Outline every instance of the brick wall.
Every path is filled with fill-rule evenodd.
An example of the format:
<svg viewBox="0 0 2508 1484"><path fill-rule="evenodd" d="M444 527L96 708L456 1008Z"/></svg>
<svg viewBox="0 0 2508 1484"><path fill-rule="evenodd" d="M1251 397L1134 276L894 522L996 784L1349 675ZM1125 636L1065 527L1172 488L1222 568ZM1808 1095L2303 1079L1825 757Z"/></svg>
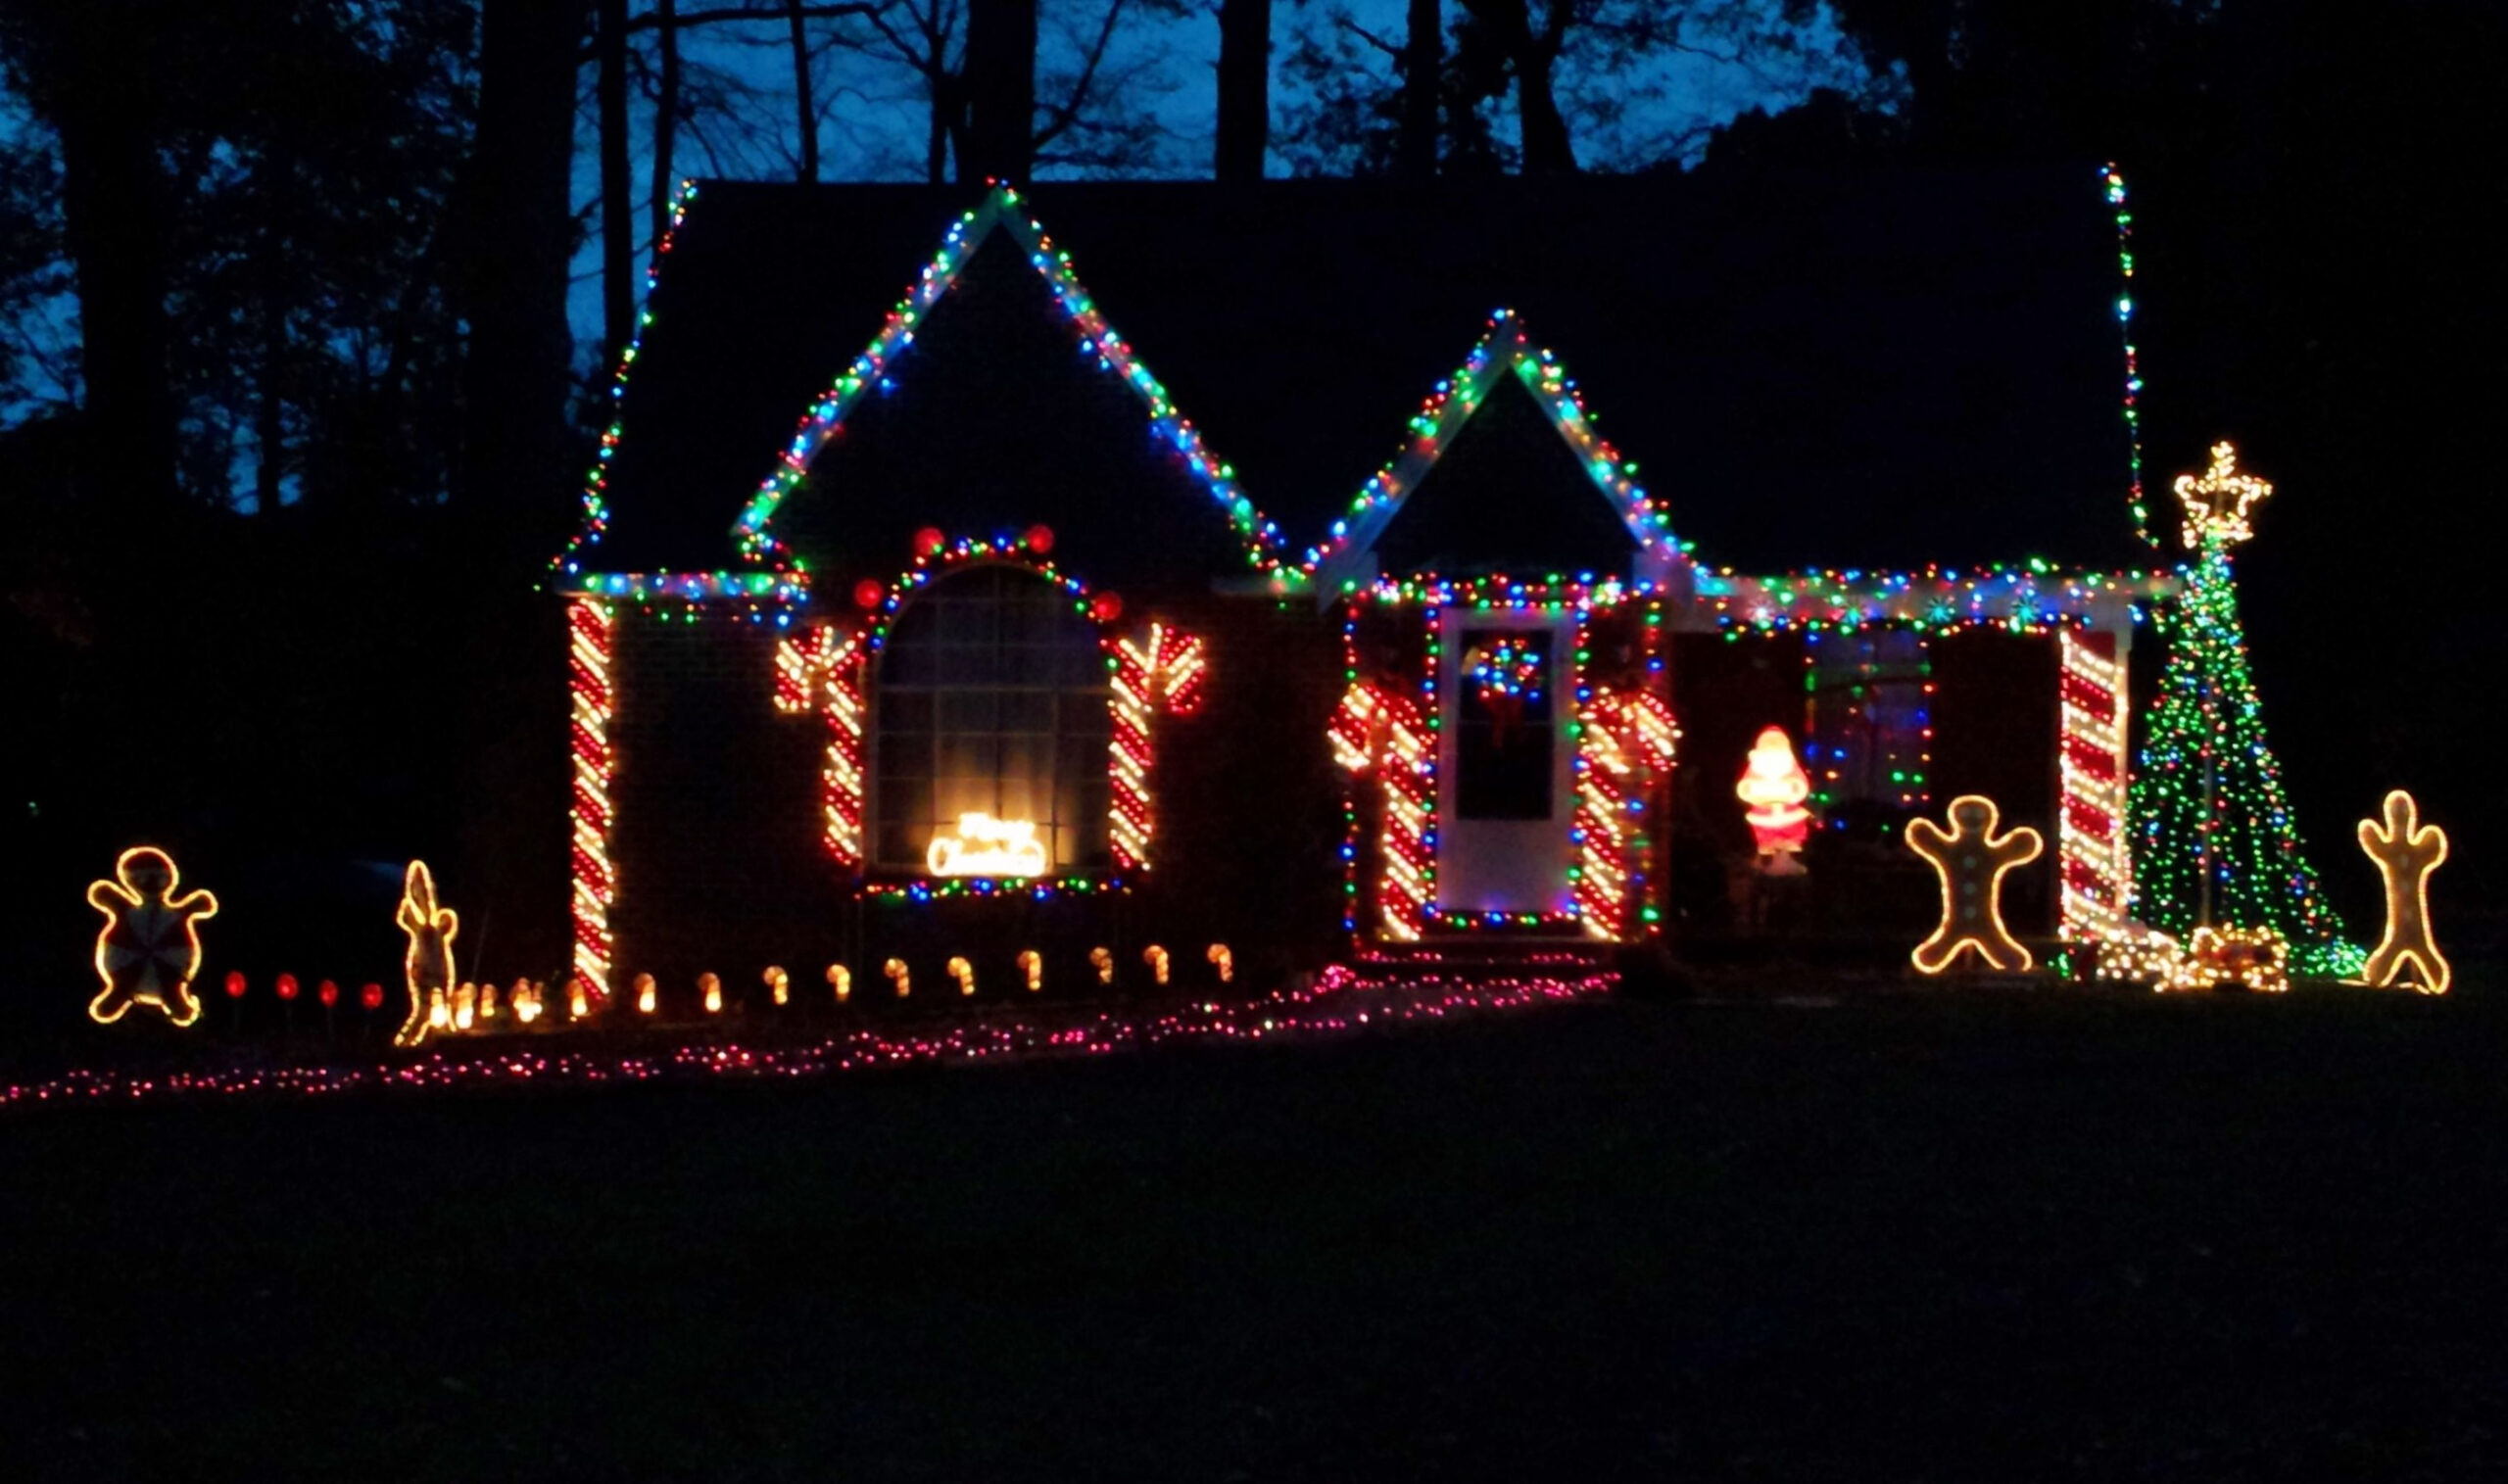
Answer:
<svg viewBox="0 0 2508 1484"><path fill-rule="evenodd" d="M1210 669L1197 714L1156 718L1152 865L1127 896L855 901L852 882L824 850L821 778L826 733L822 717L773 709L775 629L729 619L666 620L621 611L616 637L612 856L618 868L613 982L626 993L638 973L653 974L665 1010L695 1006L699 973L717 973L733 995L752 994L765 965L781 965L806 992L820 994L826 965L847 963L862 992L886 993L877 970L891 956L910 963L919 994L949 990L940 967L951 955L969 958L987 986L1014 982L1020 950L1043 952L1054 983L1079 981L1091 946L1114 950L1127 981L1145 977L1138 950L1154 941L1168 948L1180 982L1208 980L1207 945L1227 941L1247 979L1267 981L1293 967L1313 967L1336 951L1339 921L1339 794L1324 735L1342 681L1337 629L1303 605L1201 595L1127 605L1126 633L1157 617L1202 637Z"/></svg>

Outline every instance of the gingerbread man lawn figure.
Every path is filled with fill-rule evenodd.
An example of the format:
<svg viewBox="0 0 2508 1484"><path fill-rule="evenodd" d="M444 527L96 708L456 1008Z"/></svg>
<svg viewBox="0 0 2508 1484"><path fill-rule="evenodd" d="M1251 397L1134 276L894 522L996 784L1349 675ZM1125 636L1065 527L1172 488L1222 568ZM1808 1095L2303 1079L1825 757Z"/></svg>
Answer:
<svg viewBox="0 0 2508 1484"><path fill-rule="evenodd" d="M201 1006L189 989L202 958L196 924L217 913L216 897L203 889L176 896L179 875L169 856L155 847L141 846L124 850L116 862L114 879L92 883L85 898L108 919L97 939L94 962L103 986L88 1008L91 1018L104 1025L119 1021L134 1003L160 1007L175 1027L189 1027L201 1016Z"/></svg>
<svg viewBox="0 0 2508 1484"><path fill-rule="evenodd" d="M1950 831L1921 818L1909 822L1906 833L1908 846L1934 866L1941 879L1944 895L1944 919L1934 933L1912 951L1913 964L1924 975L1942 974L1966 950L1973 950L1986 966L2003 974L2029 971L2034 961L2027 949L2010 935L2000 916L2000 886L2004 873L2040 856L2044 839L2034 828L2018 827L1997 838L2001 812L1993 801L1977 794L1955 797L1949 807Z"/></svg>
<svg viewBox="0 0 2508 1484"><path fill-rule="evenodd" d="M2436 946L2428 923L2427 879L2447 858L2448 840L2442 829L2419 824L2415 799L2402 790L2388 792L2383 804L2384 831L2374 819L2358 822L2358 840L2385 877L2387 919L2384 935L2364 967L2363 981L2379 988L2405 982L2408 969L2412 986L2430 995L2447 992L2452 971Z"/></svg>
<svg viewBox="0 0 2508 1484"><path fill-rule="evenodd" d="M420 1043L430 1028L430 1001L434 996L452 994L454 965L452 944L458 928L457 913L439 906L430 870L422 861L412 861L407 869L404 896L395 919L409 938L404 967L411 1002L409 1017L394 1040L395 1046L411 1047Z"/></svg>

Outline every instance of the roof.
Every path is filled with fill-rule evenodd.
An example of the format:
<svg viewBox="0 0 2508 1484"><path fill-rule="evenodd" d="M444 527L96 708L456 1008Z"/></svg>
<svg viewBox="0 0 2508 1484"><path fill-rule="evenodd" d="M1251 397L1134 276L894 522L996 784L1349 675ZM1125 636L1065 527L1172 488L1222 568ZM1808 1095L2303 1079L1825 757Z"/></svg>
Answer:
<svg viewBox="0 0 2508 1484"><path fill-rule="evenodd" d="M2098 171L2086 168L2022 171L1636 176L1403 184L1376 180L1046 184L1021 196L1134 362L1120 367L1155 426L1160 400L1194 446L1163 433L1224 502L1233 490L1277 527L1287 559L1324 544L1373 478L1412 445L1411 419L1488 332L1492 311L1510 309L1694 552L1707 565L1756 571L1979 564L2039 555L2081 564L2151 562L2131 539L2114 225ZM700 569L738 564L734 534L806 417L827 412L827 400L985 192L963 186L702 184L660 267L603 477L604 533L579 559L587 570ZM879 373L910 379L915 352L904 342Z"/></svg>

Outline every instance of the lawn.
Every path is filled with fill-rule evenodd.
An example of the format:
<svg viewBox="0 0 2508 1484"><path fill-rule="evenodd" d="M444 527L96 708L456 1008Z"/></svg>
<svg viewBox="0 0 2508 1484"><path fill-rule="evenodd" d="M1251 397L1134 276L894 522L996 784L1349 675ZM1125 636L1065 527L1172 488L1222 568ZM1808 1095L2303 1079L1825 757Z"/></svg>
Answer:
<svg viewBox="0 0 2508 1484"><path fill-rule="evenodd" d="M12 1110L0 1116L0 1342L11 1360L0 1478L724 1479L1967 1478L2499 1477L2508 1466L2507 1002L2323 992L2275 999L1917 994L1827 1005L1588 1003L1286 1045L1192 1046L1094 1059L845 1074L817 1080Z"/></svg>

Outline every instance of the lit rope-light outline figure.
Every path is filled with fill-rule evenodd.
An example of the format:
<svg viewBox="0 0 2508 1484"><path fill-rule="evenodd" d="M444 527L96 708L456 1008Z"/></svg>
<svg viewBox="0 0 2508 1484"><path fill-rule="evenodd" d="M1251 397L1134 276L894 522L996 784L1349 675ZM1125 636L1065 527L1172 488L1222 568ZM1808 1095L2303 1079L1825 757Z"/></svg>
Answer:
<svg viewBox="0 0 2508 1484"><path fill-rule="evenodd" d="M2249 517L2254 506L2273 494L2273 483L2238 467L2236 447L2226 439L2210 447L2210 465L2202 475L2180 474L2172 486L2185 510L2180 534L2187 549L2198 551L2213 543L2225 547L2248 540L2253 534Z"/></svg>
<svg viewBox="0 0 2508 1484"><path fill-rule="evenodd" d="M2418 803L2406 790L2390 790L2382 803L2383 831L2378 820L2361 820L2356 827L2361 846L2380 870L2386 895L2386 929L2362 972L2362 982L2381 988L2396 986L2407 969L2416 970L2411 986L2428 995L2445 994L2452 981L2452 970L2437 948L2429 926L2427 879L2449 857L2448 835L2438 826L2420 824Z"/></svg>
<svg viewBox="0 0 2508 1484"><path fill-rule="evenodd" d="M411 860L406 871L404 891L395 920L409 939L405 954L405 978L411 1001L410 1015L393 1040L396 1047L419 1046L429 1029L444 1029L436 1018L454 981L453 944L458 930L458 914L440 904L432 873L422 860Z"/></svg>
<svg viewBox="0 0 2508 1484"><path fill-rule="evenodd" d="M1912 949L1911 960L1918 971L1929 976L1943 974L1968 949L1997 973L2022 973L2035 966L2031 953L2010 934L2000 910L2002 879L2011 870L2036 860L2044 851L2043 836L2030 826L2019 826L1997 838L2001 809L1990 798L1972 793L1953 799L1946 813L1953 828L1948 831L1921 816L1909 822L1905 834L1907 847L1934 867L1941 881L1943 920L1932 935ZM1977 895L1980 926L1963 926L1960 898L1963 891ZM1954 860L1953 851L1973 851L1974 857Z"/></svg>
<svg viewBox="0 0 2508 1484"><path fill-rule="evenodd" d="M2166 964L2160 987L2168 991L2213 990L2233 981L2258 992L2278 993L2288 990L2289 941L2272 927L2227 928L2206 925L2195 928L2184 949Z"/></svg>
<svg viewBox="0 0 2508 1484"><path fill-rule="evenodd" d="M215 895L199 887L179 897L180 872L169 853L155 846L127 847L118 856L112 877L91 883L85 899L108 919L97 939L92 960L102 985L86 1011L97 1024L114 1025L135 1004L155 1005L178 1029L196 1024L203 1008L191 991L202 954L196 924L215 916L219 908ZM137 925L132 918L145 918L146 937L135 947L116 944L116 934ZM182 936L178 954L165 953L162 939L168 924L180 929ZM117 982L117 969L126 972L135 966L144 977L142 985L126 989ZM164 886L151 889L132 880L134 870L164 876Z"/></svg>

